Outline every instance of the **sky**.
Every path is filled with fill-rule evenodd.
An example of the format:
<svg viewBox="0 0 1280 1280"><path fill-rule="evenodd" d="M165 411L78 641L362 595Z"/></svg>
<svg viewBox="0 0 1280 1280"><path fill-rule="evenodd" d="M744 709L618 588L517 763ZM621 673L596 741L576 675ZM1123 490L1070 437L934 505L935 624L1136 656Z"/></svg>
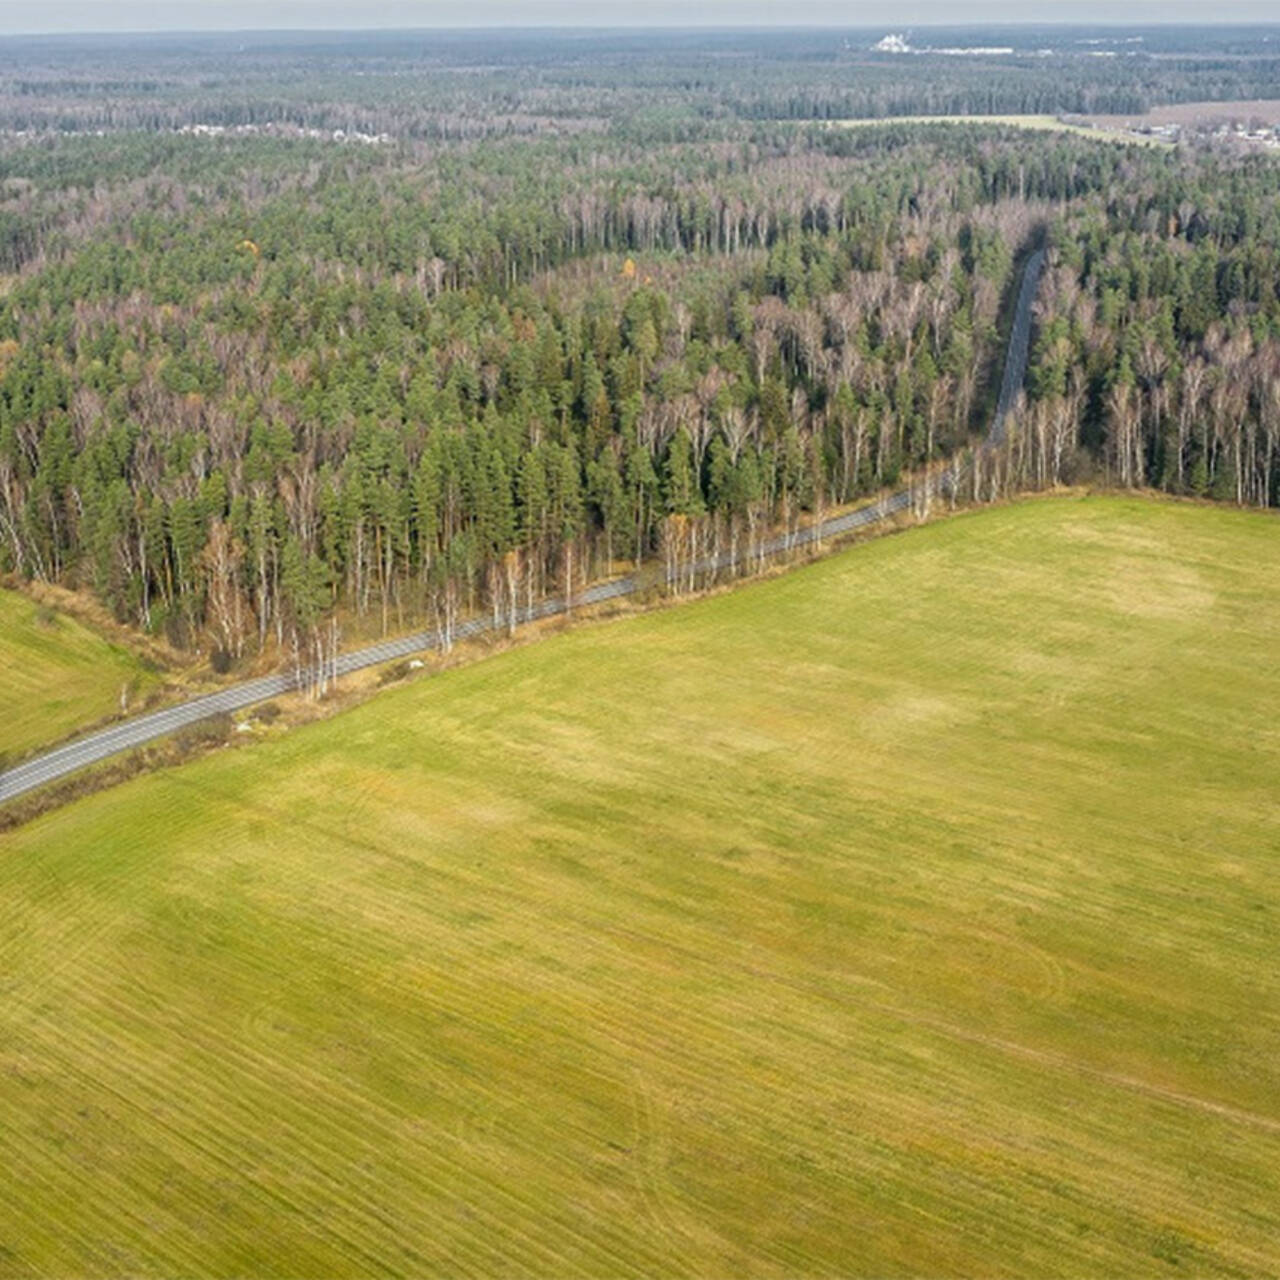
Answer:
<svg viewBox="0 0 1280 1280"><path fill-rule="evenodd" d="M1129 0L1122 6L1106 0L900 0L891 7L862 0L655 0L623 5L596 0L0 0L0 33L39 32L409 27L470 27L495 25L642 26L819 26L900 28L936 23L1023 21L1089 23L1121 20L1128 24L1164 21L1273 22L1280 18L1277 0L1227 0L1207 7L1203 0Z"/></svg>

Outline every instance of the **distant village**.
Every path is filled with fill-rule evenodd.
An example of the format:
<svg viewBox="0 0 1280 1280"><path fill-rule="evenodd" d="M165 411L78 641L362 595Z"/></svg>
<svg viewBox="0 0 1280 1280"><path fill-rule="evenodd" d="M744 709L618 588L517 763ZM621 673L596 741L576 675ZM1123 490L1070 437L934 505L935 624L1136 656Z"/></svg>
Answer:
<svg viewBox="0 0 1280 1280"><path fill-rule="evenodd" d="M284 122L269 122L264 124L244 124L229 126L214 124L199 123L180 126L174 131L180 134L204 137L241 137L261 135L369 145L386 145L393 142L391 135L385 133L373 134L352 130L328 130L306 127Z"/></svg>
<svg viewBox="0 0 1280 1280"><path fill-rule="evenodd" d="M1093 117L1063 114L1059 118L1064 125L1118 133L1172 145L1183 141L1222 146L1280 151L1280 125L1252 117L1248 118L1230 117L1224 113L1232 104L1202 104L1206 112L1203 118L1193 118L1183 121L1135 118L1123 121L1113 117ZM1280 112L1280 102L1272 106Z"/></svg>

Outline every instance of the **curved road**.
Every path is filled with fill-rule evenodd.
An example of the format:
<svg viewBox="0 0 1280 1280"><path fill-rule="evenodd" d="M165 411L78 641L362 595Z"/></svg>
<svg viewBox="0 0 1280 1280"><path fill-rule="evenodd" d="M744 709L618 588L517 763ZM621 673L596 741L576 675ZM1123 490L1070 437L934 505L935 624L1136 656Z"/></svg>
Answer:
<svg viewBox="0 0 1280 1280"><path fill-rule="evenodd" d="M89 765L144 744L216 714L240 710L292 690L297 685L293 674L279 674L252 680L165 709L127 720L48 752L0 774L0 804ZM1024 383L1029 350L1033 306L1044 264L1044 250L1035 250L1025 264L1007 350L1000 397L987 437L987 448L1003 442L1005 419ZM884 522L926 494L949 494L953 479L944 474L933 477L915 490L903 489L871 505L764 542L763 555L768 556ZM340 655L334 664L338 676L441 647L441 632L429 630L385 641ZM594 605L637 592L648 584L638 574L587 588L573 600L574 607ZM525 623L565 612L565 600L555 596L537 603L521 620ZM491 620L475 617L455 627L455 639L466 639L494 629ZM699 572L728 567L734 562L727 554L701 562L694 568Z"/></svg>

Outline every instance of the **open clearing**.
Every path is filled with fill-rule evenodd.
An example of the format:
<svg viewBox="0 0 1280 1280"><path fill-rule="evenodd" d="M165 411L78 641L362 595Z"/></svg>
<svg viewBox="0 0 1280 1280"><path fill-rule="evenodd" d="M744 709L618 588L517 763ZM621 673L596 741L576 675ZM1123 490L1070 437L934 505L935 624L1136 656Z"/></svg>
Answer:
<svg viewBox="0 0 1280 1280"><path fill-rule="evenodd" d="M0 758L15 758L62 739L79 729L107 718L119 709L122 688L128 688L131 703L155 685L158 677L145 669L135 656L65 614L40 606L17 592L0 589Z"/></svg>
<svg viewBox="0 0 1280 1280"><path fill-rule="evenodd" d="M581 629L400 690L287 737L140 779L0 838L0 1275L209 1275L1272 1275L1280 1273L1280 670L1280 523L1265 515L1130 499L1069 498L979 512L864 545L792 574L680 608Z"/></svg>
<svg viewBox="0 0 1280 1280"><path fill-rule="evenodd" d="M855 128L902 124L974 124L1013 127L1032 130L1073 133L1098 140L1132 142L1152 140L1122 135L1117 129L1097 127L1090 123L1067 122L1051 115L952 115L910 116L843 120L833 122L833 128Z"/></svg>

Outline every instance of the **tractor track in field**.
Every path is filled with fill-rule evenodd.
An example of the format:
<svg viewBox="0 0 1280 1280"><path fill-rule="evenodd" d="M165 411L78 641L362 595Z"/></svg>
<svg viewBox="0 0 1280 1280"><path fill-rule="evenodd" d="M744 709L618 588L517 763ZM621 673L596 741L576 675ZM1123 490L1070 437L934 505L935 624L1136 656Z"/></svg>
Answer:
<svg viewBox="0 0 1280 1280"><path fill-rule="evenodd" d="M280 673L251 680L110 726L32 758L0 774L0 805L80 770L214 716L238 711L298 689L301 682L295 673ZM866 506L769 539L749 552L710 557L693 566L694 574L714 572L752 558L764 559L886 523L918 502L954 494L959 479L948 472L936 472L913 488L903 488ZM1032 310L1045 264L1045 249L1035 249L1023 265L1005 357L999 398L983 446L991 449L1004 443L1004 423L1025 382L1032 326ZM339 654L328 673L336 677L444 647L445 637L440 629L429 629ZM572 598L549 597L522 611L517 626L635 595L651 585L646 575L634 575L593 585ZM454 627L451 639L469 639L498 630L489 618L475 617Z"/></svg>

